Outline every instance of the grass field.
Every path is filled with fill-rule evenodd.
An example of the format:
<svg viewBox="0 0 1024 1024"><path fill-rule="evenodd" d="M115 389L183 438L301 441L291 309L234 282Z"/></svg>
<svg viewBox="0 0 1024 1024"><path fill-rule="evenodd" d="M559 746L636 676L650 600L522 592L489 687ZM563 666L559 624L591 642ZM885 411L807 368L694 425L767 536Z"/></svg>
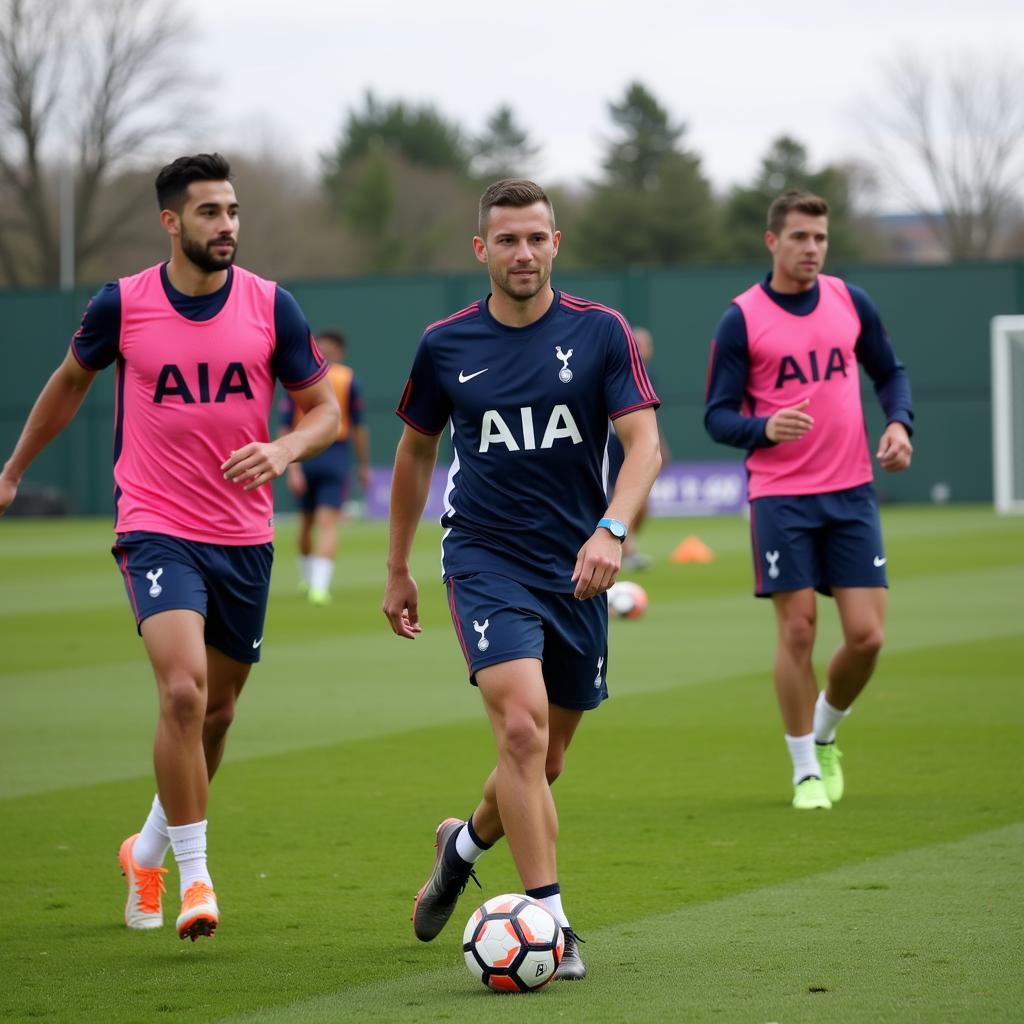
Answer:
<svg viewBox="0 0 1024 1024"><path fill-rule="evenodd" d="M461 927L478 898L519 888L506 847L495 848L477 866L485 891L468 893L448 930L428 946L413 939L410 902L432 863L433 830L442 816L469 814L493 752L477 693L467 686L437 577L437 530L424 527L415 554L426 632L412 644L391 637L380 611L384 528L356 523L346 530L335 606L312 609L297 596L291 524L282 525L263 661L250 681L211 800L209 848L224 920L215 939L185 945L172 932L130 933L122 925L123 884L115 859L120 840L140 826L152 795L150 744L156 710L154 688L109 549L107 521L1 521L0 536L0 1019L67 1021L588 1021L1020 1021L1024 1012L1024 694L1024 520L997 519L987 508L889 508L884 516L892 589L886 649L875 679L841 732L848 796L830 812L798 813L789 808L789 765L768 674L774 633L769 604L751 599L747 530L740 520L654 521L642 537L657 566L640 577L652 600L644 620L613 624L609 682L613 698L584 722L557 790L562 829L560 873L567 911L586 939L587 981L552 985L534 996L496 997L470 978L461 961ZM718 554L712 566L672 566L667 554L692 531ZM834 610L823 603L818 662L823 664L837 639Z"/></svg>

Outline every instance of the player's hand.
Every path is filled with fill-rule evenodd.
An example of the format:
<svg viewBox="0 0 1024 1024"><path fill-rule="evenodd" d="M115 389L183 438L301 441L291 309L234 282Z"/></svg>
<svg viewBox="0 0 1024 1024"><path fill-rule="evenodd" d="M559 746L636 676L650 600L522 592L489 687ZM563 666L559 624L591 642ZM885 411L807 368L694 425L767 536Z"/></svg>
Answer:
<svg viewBox="0 0 1024 1024"><path fill-rule="evenodd" d="M406 571L389 571L387 580L382 609L394 633L399 637L412 639L423 630L419 623L418 610L418 588L412 576Z"/></svg>
<svg viewBox="0 0 1024 1024"><path fill-rule="evenodd" d="M910 465L913 450L907 430L903 423L893 422L888 425L881 438L876 456L879 460L882 468L891 473L902 471Z"/></svg>
<svg viewBox="0 0 1024 1024"><path fill-rule="evenodd" d="M17 484L10 481L2 475L0 475L0 517L4 514L13 502L17 492Z"/></svg>
<svg viewBox="0 0 1024 1024"><path fill-rule="evenodd" d="M803 437L813 426L814 422L813 417L803 411L809 404L809 400L805 399L795 406L782 409L770 416L766 424L765 431L766 437L773 442L781 442L797 440Z"/></svg>
<svg viewBox="0 0 1024 1024"><path fill-rule="evenodd" d="M288 452L276 442L263 443L253 442L231 452L228 458L220 467L226 480L243 485L244 491L250 491L282 475L291 461Z"/></svg>
<svg viewBox="0 0 1024 1024"><path fill-rule="evenodd" d="M622 550L622 543L603 528L598 528L579 551L571 581L577 585L573 596L580 600L586 600L605 592L614 583L621 566Z"/></svg>
<svg viewBox="0 0 1024 1024"><path fill-rule="evenodd" d="M307 482L301 466L294 462L289 464L287 471L287 483L289 491L297 497L303 496L307 490Z"/></svg>

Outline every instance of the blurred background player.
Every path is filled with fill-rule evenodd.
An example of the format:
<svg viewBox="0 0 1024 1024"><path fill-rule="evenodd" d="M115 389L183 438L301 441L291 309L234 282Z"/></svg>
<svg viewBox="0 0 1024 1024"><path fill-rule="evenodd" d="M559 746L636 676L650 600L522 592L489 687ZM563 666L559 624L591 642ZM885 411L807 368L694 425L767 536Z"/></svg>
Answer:
<svg viewBox="0 0 1024 1024"><path fill-rule="evenodd" d="M220 762L239 694L261 652L272 557L273 505L270 484L291 461L309 456L329 444L338 429L337 404L301 311L290 293L234 265L239 227L239 209L227 161L218 154L182 157L162 169L155 182L161 224L169 236L171 260L104 286L91 300L66 357L41 391L0 479L0 515L12 503L24 471L75 416L99 370L116 363L118 396L114 451L116 558L156 680L160 704L153 755L158 791L141 831L122 842L118 857L128 885L124 922L134 930L162 926L163 861L170 846L179 866L181 909L176 925L180 938L212 935L220 919L206 854L208 784ZM272 443L267 430L276 379L282 382L306 414L300 429Z"/></svg>
<svg viewBox="0 0 1024 1024"><path fill-rule="evenodd" d="M649 568L652 559L637 549L637 536L646 520L648 513L648 506L646 502L633 522L631 529L623 545L622 569L641 571ZM607 492L609 496L613 493L618 474L624 457L624 451L612 424L612 428L608 441L608 454L609 464ZM654 353L653 336L649 329L642 327L632 327L632 332L652 386L656 380L649 366ZM659 426L659 435L662 463L666 465L671 459L670 450L666 439Z"/></svg>
<svg viewBox="0 0 1024 1024"><path fill-rule="evenodd" d="M370 486L369 435L364 419L364 401L360 385L351 368L345 364L346 339L339 329L323 329L317 336L317 345L329 364L328 377L337 397L341 420L337 439L324 451L301 464L293 463L288 467L287 485L298 501L300 510L298 538L300 586L307 594L311 603L320 605L330 603L338 532L344 503L349 495L350 443L355 453L358 477L364 496L368 494ZM297 426L304 414L287 394L282 403L282 436Z"/></svg>
<svg viewBox="0 0 1024 1024"><path fill-rule="evenodd" d="M860 393L858 362L871 379L887 421L875 455L884 470L897 473L910 465L912 415L910 385L872 301L863 290L821 273L828 246L828 203L814 194L788 190L769 207L765 244L772 255L772 272L734 300L720 321L711 347L705 426L715 441L748 449L750 513L756 596L772 598L777 624L774 681L793 767L794 808L828 808L843 796L844 782L835 730L872 675L883 641L887 580L880 520ZM828 665L826 688L819 694L812 661L816 630L816 590L835 599L844 639Z"/></svg>
<svg viewBox="0 0 1024 1024"><path fill-rule="evenodd" d="M396 455L392 487L388 571L383 610L397 636L412 639L419 633L418 590L408 568L411 546L427 497L441 434L450 423L454 451L443 522L442 567L455 632L490 719L497 749L497 765L483 785L483 797L469 819L447 818L437 827L435 866L413 905L416 937L430 942L447 923L480 855L506 834L525 893L543 902L565 931L566 948L555 978L580 979L586 973L575 934L563 909L557 871L558 819L550 787L562 770L567 749L585 711L598 707L607 695L607 592L620 568L621 542L645 501L660 466L655 396L625 318L611 309L555 291L549 279L560 240L549 198L534 182L508 178L491 185L481 198L475 255L489 271L491 294L425 330L397 411L406 424ZM626 454L611 501L605 495L604 465L609 419L616 421Z"/></svg>

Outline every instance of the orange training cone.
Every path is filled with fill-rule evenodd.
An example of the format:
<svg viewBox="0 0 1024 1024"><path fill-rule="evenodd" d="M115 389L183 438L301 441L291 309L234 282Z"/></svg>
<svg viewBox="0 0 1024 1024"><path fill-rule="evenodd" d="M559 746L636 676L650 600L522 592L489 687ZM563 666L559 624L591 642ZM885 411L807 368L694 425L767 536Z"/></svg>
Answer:
<svg viewBox="0 0 1024 1024"><path fill-rule="evenodd" d="M671 560L676 563L695 563L704 564L712 562L715 556L711 548L694 535L687 535L672 552Z"/></svg>

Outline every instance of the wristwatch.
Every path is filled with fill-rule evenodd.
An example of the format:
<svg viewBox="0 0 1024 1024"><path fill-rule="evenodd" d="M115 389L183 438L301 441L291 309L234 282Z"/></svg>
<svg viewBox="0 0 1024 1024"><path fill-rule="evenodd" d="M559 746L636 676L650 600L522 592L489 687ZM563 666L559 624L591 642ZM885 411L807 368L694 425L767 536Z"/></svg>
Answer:
<svg viewBox="0 0 1024 1024"><path fill-rule="evenodd" d="M621 543L625 541L628 532L626 524L616 519L606 517L599 520L597 527L606 529Z"/></svg>

